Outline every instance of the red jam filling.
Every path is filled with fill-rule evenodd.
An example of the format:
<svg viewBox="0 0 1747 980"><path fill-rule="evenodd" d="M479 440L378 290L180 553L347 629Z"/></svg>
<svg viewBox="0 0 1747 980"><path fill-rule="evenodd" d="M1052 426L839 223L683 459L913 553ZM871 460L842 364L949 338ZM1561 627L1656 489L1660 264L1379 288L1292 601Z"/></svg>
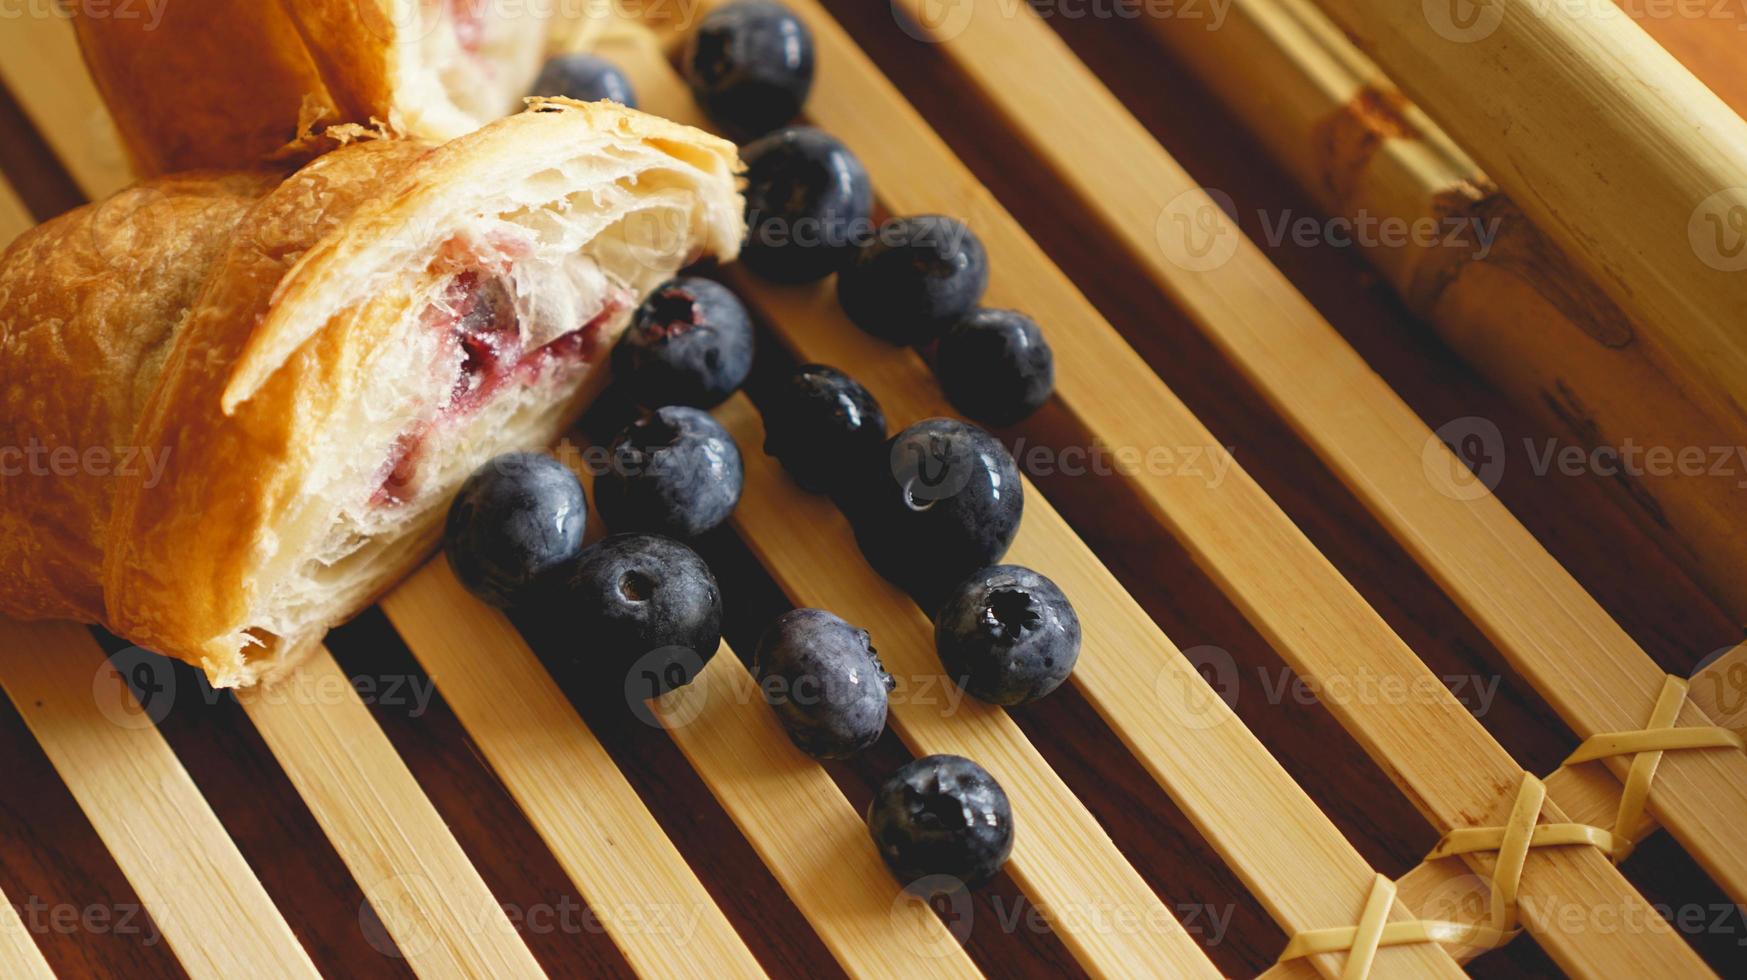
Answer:
<svg viewBox="0 0 1747 980"><path fill-rule="evenodd" d="M599 312L584 324L537 348L525 349L508 280L494 273L469 269L451 278L441 303L433 305L424 316L427 327L446 331L451 352L459 352L458 364L448 402L433 419L401 433L383 470L385 478L371 500L375 506L396 506L410 498L425 445L433 429L467 419L507 384L531 385L555 371L577 370L595 360L603 326L627 304L619 295L610 296Z"/></svg>

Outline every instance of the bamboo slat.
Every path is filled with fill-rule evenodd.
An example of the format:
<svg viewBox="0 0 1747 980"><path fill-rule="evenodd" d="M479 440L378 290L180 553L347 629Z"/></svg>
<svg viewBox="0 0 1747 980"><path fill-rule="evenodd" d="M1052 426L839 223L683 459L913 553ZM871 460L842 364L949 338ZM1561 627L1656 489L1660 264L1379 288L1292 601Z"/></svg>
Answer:
<svg viewBox="0 0 1747 980"><path fill-rule="evenodd" d="M791 745L751 676L726 644L685 691L650 702L678 746L842 967L851 977L905 980L921 976L973 978L981 976L941 917L921 901L904 900L868 837L865 823L823 768Z"/></svg>
<svg viewBox="0 0 1747 980"><path fill-rule="evenodd" d="M4 894L0 894L0 976L22 980L54 980L54 974L37 946L31 933L22 920L15 905Z"/></svg>
<svg viewBox="0 0 1747 980"><path fill-rule="evenodd" d="M127 685L85 628L74 624L0 621L0 683L189 975L199 980L222 980L239 976L319 978L309 957L224 828Z"/></svg>
<svg viewBox="0 0 1747 980"><path fill-rule="evenodd" d="M1381 677L1423 695L1394 704L1325 700L1337 718L1438 829L1502 823L1522 774L1517 766L1238 465L1233 464L1217 487L1181 471L1143 481L1156 513L1299 674L1329 690ZM943 212L957 215L978 233L991 259L990 305L1023 308L1046 324L1073 324L1050 334L1057 354L1057 395L1106 446L1197 447L1218 453L1218 444L1025 235L827 14L809 0L789 3L809 23L819 49L819 75L807 109L810 117L848 143L867 165L881 200L895 213ZM918 358L863 335L844 319L827 288L779 289L739 276L740 288L806 359L848 366L879 398L894 422L947 412ZM1561 930L1538 902L1524 919L1558 963L1570 971L1705 969L1678 937L1581 936ZM1523 883L1525 896L1547 887L1572 904L1624 908L1647 917L1653 910L1599 853L1532 851ZM663 101L657 111L691 121L697 110ZM646 72L632 71L640 94L662 84ZM1004 22L1041 26L1026 7ZM1490 856L1467 859L1484 874L1490 869ZM1005 72L1021 76L1036 70L1008 62ZM998 20L1004 12L982 5L980 16ZM1321 351L1299 353L1299 364L1320 359ZM1548 806L1547 820L1561 819L1556 805Z"/></svg>
<svg viewBox="0 0 1747 980"><path fill-rule="evenodd" d="M1747 345L1735 327L1747 313L1747 280L1736 274L1740 218L1747 200L1747 124L1609 0L1576 0L1566 3L1503 2L1486 4L1461 20L1390 0L1318 0L1320 6L1486 169L1536 223L1568 252L1637 324L1671 376L1720 410L1747 413Z"/></svg>
<svg viewBox="0 0 1747 980"><path fill-rule="evenodd" d="M1032 11L1022 9L1010 17L984 2L962 32L944 44L1040 159L1085 199L1160 285L1235 362L1278 410L1579 735L1633 728L1647 717L1664 677L1649 657L1482 485L1453 479L1467 472L1414 414L1216 208L1202 212L1220 221L1236 247L1224 265L1192 272L1172 263L1160 247L1155 224L1181 194L1200 194L1191 179ZM1666 757L1657 802L1659 818L1733 897L1747 898L1747 825L1714 815L1747 811L1747 754L1709 751ZM1680 724L1706 724L1698 708L1687 706ZM1609 765L1622 774L1627 764L1614 759Z"/></svg>
<svg viewBox="0 0 1747 980"><path fill-rule="evenodd" d="M245 692L238 700L359 885L402 956L420 976L540 977L544 974L505 913L362 702L351 682L325 648L316 651L293 675L273 687Z"/></svg>
<svg viewBox="0 0 1747 980"><path fill-rule="evenodd" d="M1172 796L1286 931L1314 927L1363 904L1373 872L1259 742L1043 499L1033 490L1023 528L1009 558L1043 570L1073 596L1086 624L1085 651L1073 681L1156 781ZM643 102L677 118L700 122L672 71L649 50L647 36L619 36L605 52L634 75ZM1429 973L1449 965L1431 950L1410 948L1384 951L1382 966ZM1156 693L1169 690L1195 711L1194 725L1159 725ZM788 525L778 519L764 524L743 516L743 533L757 545L763 537L785 538ZM1278 833L1259 836L1241 815L1259 806L1281 815ZM774 550L766 559L774 565L792 559ZM756 435L744 435L742 446L762 445ZM1392 917L1405 918L1411 913L1397 908ZM1332 959L1321 965L1337 972ZM832 606L845 616L849 607Z"/></svg>
<svg viewBox="0 0 1747 980"><path fill-rule="evenodd" d="M1631 446L1705 449L1747 445L1747 427L1704 411L1653 363L1620 311L1493 186L1488 176L1366 59L1310 0L1233 0L1218 31L1176 17L1142 20L1221 100L1330 216L1436 230L1438 238L1460 227L1460 241L1366 245L1364 253L1414 311L1430 321L1448 343L1567 442L1587 450ZM1732 532L1728 522L1742 496L1737 473L1641 466L1603 482L1611 497L1739 618L1747 619L1747 583L1735 572L1747 562L1747 538ZM1652 17L1645 23L1661 36L1686 19ZM1704 61L1713 87L1726 66L1715 58ZM1709 30L1696 33L1693 44L1720 34ZM1475 224L1495 236L1482 245Z"/></svg>
<svg viewBox="0 0 1747 980"><path fill-rule="evenodd" d="M384 598L382 607L513 798L550 849L634 970L645 976L715 978L764 976L759 965L642 801L508 620L467 594L439 556Z"/></svg>

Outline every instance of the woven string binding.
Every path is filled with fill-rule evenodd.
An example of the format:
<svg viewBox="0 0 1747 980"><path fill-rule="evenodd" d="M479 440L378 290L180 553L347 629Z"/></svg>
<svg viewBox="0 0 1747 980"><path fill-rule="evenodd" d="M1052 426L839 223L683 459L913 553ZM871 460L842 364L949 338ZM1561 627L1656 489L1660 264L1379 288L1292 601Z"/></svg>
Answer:
<svg viewBox="0 0 1747 980"><path fill-rule="evenodd" d="M1487 851L1498 852L1492 877L1488 924L1472 925L1436 920L1386 921L1397 890L1393 882L1378 874L1357 925L1303 930L1293 936L1279 958L1280 962L1324 953L1348 952L1342 980L1362 980L1367 977L1380 947L1428 942L1470 945L1486 949L1504 944L1520 932L1516 899L1529 850L1536 847L1595 846L1617 863L1632 851L1632 835L1642 817L1659 761L1664 751L1712 748L1747 748L1747 741L1731 730L1714 726L1675 729L1674 723L1686 698L1688 683L1670 675L1664 685L1645 729L1599 734L1586 739L1561 767L1614 756L1633 755L1613 831L1578 823L1539 824L1538 819L1548 791L1543 781L1525 772L1506 824L1493 827L1455 829L1444 835L1427 859L1434 859Z"/></svg>
<svg viewBox="0 0 1747 980"><path fill-rule="evenodd" d="M1597 734L1585 740L1561 765L1566 766L1621 755L1634 755L1624 786L1612 834L1613 846L1608 852L1616 864L1630 854L1635 844L1633 837L1642 819L1656 771L1665 751L1713 748L1747 748L1747 741L1732 730L1716 726L1674 728L1674 723L1687 697L1688 681L1669 675L1644 729L1633 731Z"/></svg>

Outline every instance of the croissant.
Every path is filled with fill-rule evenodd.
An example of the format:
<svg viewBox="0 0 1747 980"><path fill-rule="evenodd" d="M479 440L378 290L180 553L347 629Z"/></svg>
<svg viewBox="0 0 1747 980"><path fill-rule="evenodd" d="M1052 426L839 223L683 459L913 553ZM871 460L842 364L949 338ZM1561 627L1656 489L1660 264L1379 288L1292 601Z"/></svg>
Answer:
<svg viewBox="0 0 1747 980"><path fill-rule="evenodd" d="M517 109L550 47L579 45L607 19L603 0L174 0L125 15L75 4L75 27L86 62L115 119L136 171L148 175L200 168L242 168L267 160L307 158L308 135L335 123L379 127L392 134L442 143Z"/></svg>
<svg viewBox="0 0 1747 980"><path fill-rule="evenodd" d="M698 257L733 258L744 231L733 145L710 135L612 104L535 99L528 110L441 146L406 140L362 140L327 153L284 179L252 173L204 173L151 179L25 233L0 258L0 611L19 618L77 618L202 667L216 686L244 686L279 670L331 626L358 612L433 547L448 497L471 469L504 450L548 446L577 415L639 296Z"/></svg>

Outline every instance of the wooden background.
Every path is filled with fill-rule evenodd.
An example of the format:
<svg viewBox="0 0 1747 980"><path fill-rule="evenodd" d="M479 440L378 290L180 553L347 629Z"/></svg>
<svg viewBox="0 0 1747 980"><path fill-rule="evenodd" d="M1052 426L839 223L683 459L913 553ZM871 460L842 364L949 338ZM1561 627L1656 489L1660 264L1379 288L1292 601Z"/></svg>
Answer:
<svg viewBox="0 0 1747 980"><path fill-rule="evenodd" d="M1153 289L1060 200L946 62L901 34L883 3L829 0L827 5L950 144L1322 550L1438 674L1503 678L1483 723L1528 771L1551 771L1575 741L1475 629L1190 325L1180 322ZM1520 446L1547 438L1401 309L1353 250L1286 246L1269 256L1431 426L1474 414L1497 422L1517 464L1498 490L1508 507L1664 668L1683 675L1708 654L1739 642L1742 631L1606 500L1596 476L1529 476ZM321 970L334 976L410 976L346 869L236 703L182 697L160 728ZM1206 906L1183 914L1223 970L1241 976L1267 966L1285 938L1077 693L1067 688L1014 716L1146 879L1174 901ZM438 696L428 707L372 705L373 714L499 899L517 908L574 909L556 928L524 930L534 955L552 976L630 975L614 944L588 921L585 904ZM763 964L778 975L835 976L841 971L665 733L605 706L579 701L584 716ZM1257 209L1309 215L1314 209L1150 38L1119 20L1050 21L1196 177ZM0 698L0 888L16 904L124 909L138 899L11 705ZM1246 674L1289 675L1275 653L1160 529L1132 515L1117 480L1063 476L1039 484L1181 648L1211 645L1229 652ZM1435 835L1321 707L1271 703L1251 684L1235 704L1240 715L1379 871L1395 877L1418 863ZM1664 834L1625 863L1626 874L1653 903L1717 910L1690 939L1721 975L1747 976L1747 922ZM143 914L127 930L43 929L35 940L60 976L178 977L182 971ZM31 213L43 220L83 201L74 183L8 94L0 91L0 169ZM744 652L786 600L740 541L724 529L702 548L728 593L728 641ZM379 612L373 611L329 640L345 672L381 685L430 683ZM974 933L971 954L990 976L1073 974L1080 969L1052 935L1021 930L1012 936ZM858 808L879 778L910 756L891 734L870 753L829 771ZM1478 975L1538 975L1555 972L1533 943L1520 941L1473 964ZM1023 900L1005 879L978 898L990 916ZM624 410L604 403L586 425L610 434ZM752 394L781 366L776 343L767 344ZM1053 423L1048 411L1020 431L1045 442ZM1207 909L1231 919L1217 939L1207 932ZM180 672L183 691L199 686L192 671Z"/></svg>

